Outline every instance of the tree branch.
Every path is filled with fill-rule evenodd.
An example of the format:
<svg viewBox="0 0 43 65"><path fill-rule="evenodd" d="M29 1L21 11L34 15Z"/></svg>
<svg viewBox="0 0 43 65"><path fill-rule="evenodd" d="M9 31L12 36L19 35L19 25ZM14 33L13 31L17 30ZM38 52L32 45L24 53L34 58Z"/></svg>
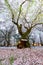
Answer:
<svg viewBox="0 0 43 65"><path fill-rule="evenodd" d="M22 35L23 34L22 29L22 24L20 24L19 26L18 24L18 28L17 26L19 34Z"/></svg>
<svg viewBox="0 0 43 65"><path fill-rule="evenodd" d="M4 31L0 30L3 34L4 35L5 35Z"/></svg>
<svg viewBox="0 0 43 65"><path fill-rule="evenodd" d="M27 22L25 23L29 23L25 17L24 18L24 20Z"/></svg>
<svg viewBox="0 0 43 65"><path fill-rule="evenodd" d="M22 11L22 6L26 1L26 0L22 2L20 6L19 15L18 13L17 23L18 23L20 16L20 15Z"/></svg>
<svg viewBox="0 0 43 65"><path fill-rule="evenodd" d="M28 30L28 27L24 26L24 28Z"/></svg>
<svg viewBox="0 0 43 65"><path fill-rule="evenodd" d="M36 17L32 22L31 26L32 26L34 21L36 21L37 18L40 13L41 15L41 10Z"/></svg>
<svg viewBox="0 0 43 65"><path fill-rule="evenodd" d="M33 25L32 28L36 26L36 25L40 25L43 24L43 23L37 23Z"/></svg>
<svg viewBox="0 0 43 65"><path fill-rule="evenodd" d="M43 23L37 23L35 24L28 29L29 28L25 28L28 30L24 33L24 35L26 38L31 31L32 29L33 28L37 25L43 24Z"/></svg>
<svg viewBox="0 0 43 65"><path fill-rule="evenodd" d="M12 22L16 25L19 25L13 20L12 18Z"/></svg>
<svg viewBox="0 0 43 65"><path fill-rule="evenodd" d="M12 9L8 1L9 0L5 0L5 3L9 10L10 10L12 17L12 21L16 26L17 24L14 20L14 14Z"/></svg>

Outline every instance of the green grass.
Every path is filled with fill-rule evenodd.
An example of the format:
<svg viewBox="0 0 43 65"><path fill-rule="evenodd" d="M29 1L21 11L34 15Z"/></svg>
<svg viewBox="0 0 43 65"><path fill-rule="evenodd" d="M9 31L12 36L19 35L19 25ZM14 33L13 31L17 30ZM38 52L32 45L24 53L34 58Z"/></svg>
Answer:
<svg viewBox="0 0 43 65"><path fill-rule="evenodd" d="M12 65L12 63L15 62L13 61L17 59L13 57L15 56L12 56L8 59L10 60L10 64Z"/></svg>
<svg viewBox="0 0 43 65"><path fill-rule="evenodd" d="M0 60L0 65L2 65L1 61Z"/></svg>

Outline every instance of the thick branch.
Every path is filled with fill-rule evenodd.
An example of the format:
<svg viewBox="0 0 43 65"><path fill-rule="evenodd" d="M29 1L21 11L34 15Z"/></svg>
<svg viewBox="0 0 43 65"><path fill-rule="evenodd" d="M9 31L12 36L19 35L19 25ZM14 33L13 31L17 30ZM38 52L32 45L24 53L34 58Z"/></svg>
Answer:
<svg viewBox="0 0 43 65"><path fill-rule="evenodd" d="M14 14L12 9L8 1L9 0L5 0L5 3L9 10L10 10L12 17L12 21L16 26L17 24L14 20Z"/></svg>
<svg viewBox="0 0 43 65"><path fill-rule="evenodd" d="M22 24L21 24L17 26L19 34L22 36L23 32L22 31Z"/></svg>
<svg viewBox="0 0 43 65"><path fill-rule="evenodd" d="M11 12L12 15L13 13L13 11L8 1L9 0L5 0L5 3L7 7L8 7Z"/></svg>
<svg viewBox="0 0 43 65"><path fill-rule="evenodd" d="M10 11L12 15L12 19L14 19L14 16L13 11L8 1L9 0L5 0L5 3L6 5Z"/></svg>
<svg viewBox="0 0 43 65"><path fill-rule="evenodd" d="M20 15L22 11L22 5L27 1L23 1L20 6L19 15L18 13L17 23L18 23L20 16Z"/></svg>

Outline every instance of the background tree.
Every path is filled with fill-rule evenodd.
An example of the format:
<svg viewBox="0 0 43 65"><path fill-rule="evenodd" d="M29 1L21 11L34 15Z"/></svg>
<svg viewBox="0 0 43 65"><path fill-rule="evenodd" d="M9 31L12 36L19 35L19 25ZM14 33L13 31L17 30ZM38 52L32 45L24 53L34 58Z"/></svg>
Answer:
<svg viewBox="0 0 43 65"><path fill-rule="evenodd" d="M0 30L0 32L4 35L3 38L4 36L4 41L3 45L1 43L1 46L12 46L10 44L10 39L12 31L14 26L13 25L9 31L7 31L7 29L4 31Z"/></svg>

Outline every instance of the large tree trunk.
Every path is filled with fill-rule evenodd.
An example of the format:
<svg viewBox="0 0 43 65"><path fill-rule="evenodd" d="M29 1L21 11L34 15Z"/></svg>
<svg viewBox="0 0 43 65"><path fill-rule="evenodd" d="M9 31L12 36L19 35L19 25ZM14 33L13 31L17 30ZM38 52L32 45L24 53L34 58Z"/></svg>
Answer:
<svg viewBox="0 0 43 65"><path fill-rule="evenodd" d="M17 46L17 48L21 48L19 49L24 48L30 47L30 44L28 40L26 39L21 39Z"/></svg>

